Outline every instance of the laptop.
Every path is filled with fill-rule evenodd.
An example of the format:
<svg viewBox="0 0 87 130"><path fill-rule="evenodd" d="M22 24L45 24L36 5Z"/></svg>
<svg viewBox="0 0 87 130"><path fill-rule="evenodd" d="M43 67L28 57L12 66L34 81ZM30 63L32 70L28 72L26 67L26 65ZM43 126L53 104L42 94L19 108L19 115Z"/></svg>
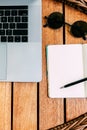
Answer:
<svg viewBox="0 0 87 130"><path fill-rule="evenodd" d="M0 81L27 82L37 82L41 81L42 75L42 47L41 34L42 36L41 27L41 22L42 24L41 15L41 0L2 0L0 3Z"/></svg>

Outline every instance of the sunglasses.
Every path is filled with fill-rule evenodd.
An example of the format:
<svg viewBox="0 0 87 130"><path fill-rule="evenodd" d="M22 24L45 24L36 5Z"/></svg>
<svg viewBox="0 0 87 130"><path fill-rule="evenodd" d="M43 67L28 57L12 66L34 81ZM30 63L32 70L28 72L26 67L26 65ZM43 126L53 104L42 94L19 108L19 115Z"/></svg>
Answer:
<svg viewBox="0 0 87 130"><path fill-rule="evenodd" d="M70 26L70 33L75 37L80 38L81 37L85 40L87 40L87 22L83 21L79 20L81 21L77 21L75 22L71 25L68 23L64 22L64 15L62 13L58 12L54 12L52 13L48 16L43 17L46 19L46 25L45 23L44 27L49 27L53 29L58 29L66 24L66 25Z"/></svg>

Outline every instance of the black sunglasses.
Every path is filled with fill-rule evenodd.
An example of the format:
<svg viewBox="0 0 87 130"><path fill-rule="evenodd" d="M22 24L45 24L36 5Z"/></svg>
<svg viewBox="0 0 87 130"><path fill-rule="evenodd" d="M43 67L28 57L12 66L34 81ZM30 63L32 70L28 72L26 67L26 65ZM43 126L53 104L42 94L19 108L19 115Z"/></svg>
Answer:
<svg viewBox="0 0 87 130"><path fill-rule="evenodd" d="M87 40L87 22L83 21L78 21L74 22L71 26L69 23L64 22L64 15L62 13L58 12L54 12L52 13L48 16L45 16L46 21L46 25L45 23L44 27L48 27L47 26L53 29L57 29L65 25L66 24L70 26L70 33L75 37L80 38L81 37L85 40Z"/></svg>

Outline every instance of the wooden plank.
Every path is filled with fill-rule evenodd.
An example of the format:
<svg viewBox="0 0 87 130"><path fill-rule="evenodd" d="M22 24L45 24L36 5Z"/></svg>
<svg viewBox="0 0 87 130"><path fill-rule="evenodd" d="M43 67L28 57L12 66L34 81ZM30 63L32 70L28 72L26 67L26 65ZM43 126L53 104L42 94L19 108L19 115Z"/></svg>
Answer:
<svg viewBox="0 0 87 130"><path fill-rule="evenodd" d="M40 102L40 130L45 130L51 127L53 127L63 122L64 122L64 118L62 117L64 117L63 108L64 107L63 104L63 99L53 99L49 98L47 94L48 88L47 83L46 66L46 45L57 44L63 44L63 28L61 28L57 30L53 30L47 27L48 28L43 28L43 53L42 51L43 57L43 71L42 69L43 74L43 78L41 83L40 84L40 96L39 94ZM51 13L55 11L62 12L62 5L59 3L57 3L52 0L43 0L43 26L45 23L44 16L47 16Z"/></svg>
<svg viewBox="0 0 87 130"><path fill-rule="evenodd" d="M11 130L11 83L7 83L3 82L4 83L0 83L0 130Z"/></svg>
<svg viewBox="0 0 87 130"><path fill-rule="evenodd" d="M14 91L13 96L14 94L13 99L13 107L14 105L13 110L13 130L36 130L37 128L37 84L35 83L14 83Z"/></svg>
<svg viewBox="0 0 87 130"><path fill-rule="evenodd" d="M67 116L67 121L77 117L86 112L87 112L87 99L81 98L83 99L79 98L81 99L67 99L66 104L66 109L67 107L66 116L67 114L66 118Z"/></svg>
<svg viewBox="0 0 87 130"><path fill-rule="evenodd" d="M87 99L83 98L77 98L73 99L67 99L66 102L66 119L67 121L72 119L86 112L87 112ZM66 11L65 9L66 15L65 13L66 18L65 16L65 21L71 24L75 22L76 21L80 20L87 21L87 15L84 14L76 10L71 8L71 7L66 6ZM75 44L79 44L79 43L83 44L87 42L87 41L85 41L81 38L75 38L71 35L69 31L69 27L67 25L66 28L66 44L71 44L71 43ZM78 95L78 92L77 93Z"/></svg>

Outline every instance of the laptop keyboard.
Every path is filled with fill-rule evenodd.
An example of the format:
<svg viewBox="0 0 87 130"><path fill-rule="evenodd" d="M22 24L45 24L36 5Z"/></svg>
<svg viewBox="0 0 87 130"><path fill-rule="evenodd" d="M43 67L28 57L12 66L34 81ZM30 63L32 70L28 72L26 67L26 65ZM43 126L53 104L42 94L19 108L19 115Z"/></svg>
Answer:
<svg viewBox="0 0 87 130"><path fill-rule="evenodd" d="M28 6L0 6L0 42L28 42Z"/></svg>

